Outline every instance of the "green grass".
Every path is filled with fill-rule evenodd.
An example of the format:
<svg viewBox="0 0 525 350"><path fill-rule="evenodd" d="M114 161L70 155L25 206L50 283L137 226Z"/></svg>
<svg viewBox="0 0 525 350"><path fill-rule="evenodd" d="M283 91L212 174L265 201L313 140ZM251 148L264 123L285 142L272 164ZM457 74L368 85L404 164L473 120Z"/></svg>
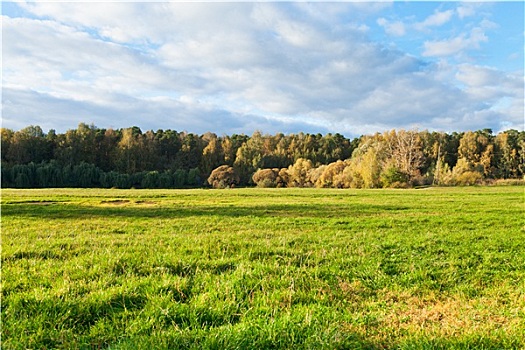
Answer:
<svg viewBox="0 0 525 350"><path fill-rule="evenodd" d="M2 190L2 349L102 349L387 349L525 349L525 244L523 187L470 187L406 190L241 189L229 190L85 190L63 189L29 190Z"/></svg>

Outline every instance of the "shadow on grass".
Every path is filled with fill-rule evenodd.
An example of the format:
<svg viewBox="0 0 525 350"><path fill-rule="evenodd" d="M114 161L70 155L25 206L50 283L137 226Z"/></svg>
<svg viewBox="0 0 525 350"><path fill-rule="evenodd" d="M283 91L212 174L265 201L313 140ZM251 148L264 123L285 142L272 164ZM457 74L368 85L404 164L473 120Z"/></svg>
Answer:
<svg viewBox="0 0 525 350"><path fill-rule="evenodd" d="M332 218L370 216L377 215L386 212L390 215L397 211L401 212L409 209L409 207L388 205L356 204L277 204L246 206L212 206L180 207L143 207L127 206L109 207L78 205L69 203L37 206L26 203L5 204L2 209L2 214L5 218L10 216L55 219L78 219L86 217L121 217L144 218L173 218L219 216L226 217L289 217Z"/></svg>

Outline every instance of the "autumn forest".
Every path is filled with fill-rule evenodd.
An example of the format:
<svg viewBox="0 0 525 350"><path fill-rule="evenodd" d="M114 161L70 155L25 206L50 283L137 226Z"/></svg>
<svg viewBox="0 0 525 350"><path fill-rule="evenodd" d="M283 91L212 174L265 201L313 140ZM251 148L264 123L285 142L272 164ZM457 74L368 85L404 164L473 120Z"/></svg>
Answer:
<svg viewBox="0 0 525 350"><path fill-rule="evenodd" d="M212 132L201 135L170 130L144 131L137 127L118 129L105 129L83 123L63 134L50 130L46 133L38 126L29 126L18 131L2 128L1 136L2 187L27 188L65 187L100 188L167 188L212 187L219 188L240 186L283 187L369 188L392 187L404 188L431 185L468 185L493 183L502 179L523 179L525 172L525 131L509 130L495 134L489 129L475 131L446 133L412 130L395 130L349 139L339 134L285 134L267 135L257 132L250 136L237 134L218 136Z"/></svg>

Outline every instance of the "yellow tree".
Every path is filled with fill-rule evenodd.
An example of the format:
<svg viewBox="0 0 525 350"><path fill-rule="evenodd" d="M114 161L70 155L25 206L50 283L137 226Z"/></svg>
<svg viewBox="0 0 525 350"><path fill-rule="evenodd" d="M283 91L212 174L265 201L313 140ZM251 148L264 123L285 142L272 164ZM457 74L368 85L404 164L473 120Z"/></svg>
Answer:
<svg viewBox="0 0 525 350"><path fill-rule="evenodd" d="M347 174L351 173L354 182L351 187L356 187L375 188L381 186L380 175L384 165L387 163L389 151L383 135L377 133L372 136L363 137L359 145L354 151L353 156L349 165L351 168Z"/></svg>
<svg viewBox="0 0 525 350"><path fill-rule="evenodd" d="M495 143L497 150L498 155L497 162L497 167L500 173L503 178L508 178L517 177L518 172L520 163L520 158L518 152L519 147L517 138L512 131L507 131L498 134L495 139Z"/></svg>
<svg viewBox="0 0 525 350"><path fill-rule="evenodd" d="M462 158L468 163L473 166L479 162L480 156L478 152L477 135L471 131L466 131L460 140L458 151L458 158Z"/></svg>
<svg viewBox="0 0 525 350"><path fill-rule="evenodd" d="M342 176L341 176L347 164L339 159L338 161L331 163L324 168L324 170L317 181L316 184L317 187L329 187L327 188L333 187L340 188L344 187L344 182Z"/></svg>
<svg viewBox="0 0 525 350"><path fill-rule="evenodd" d="M119 171L131 174L144 170L143 164L143 146L142 133L138 127L133 127L131 128L122 129L122 136L117 146L118 152L118 158L117 162L119 166Z"/></svg>
<svg viewBox="0 0 525 350"><path fill-rule="evenodd" d="M222 150L221 143L216 137L211 136L208 141L208 143L204 149L203 148L203 153L201 161L201 170L206 174L210 174L212 170L219 166L220 164L224 164L224 158Z"/></svg>
<svg viewBox="0 0 525 350"><path fill-rule="evenodd" d="M409 181L419 176L420 175L419 168L424 164L424 157L422 149L422 143L420 135L417 131L409 131L401 130L397 132L393 130L382 135L385 145L386 152L385 161L383 165L384 170L390 173L399 173L399 177L398 181Z"/></svg>
<svg viewBox="0 0 525 350"><path fill-rule="evenodd" d="M458 164L461 166L456 165L457 169L456 173L461 173L461 171L474 171L486 176L490 174L493 155L493 148L488 137L483 133L477 133L469 131L464 133L464 134L460 140L458 150Z"/></svg>
<svg viewBox="0 0 525 350"><path fill-rule="evenodd" d="M295 163L288 168L289 181L289 186L294 187L303 187L311 185L310 180L308 175L309 175L310 170L314 167L311 161L303 158L299 158Z"/></svg>

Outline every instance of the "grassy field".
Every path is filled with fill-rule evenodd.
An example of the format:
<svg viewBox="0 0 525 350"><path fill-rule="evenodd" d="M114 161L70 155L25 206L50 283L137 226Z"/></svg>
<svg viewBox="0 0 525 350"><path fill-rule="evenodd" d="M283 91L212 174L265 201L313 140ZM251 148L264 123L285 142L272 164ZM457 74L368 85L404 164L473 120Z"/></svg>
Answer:
<svg viewBox="0 0 525 350"><path fill-rule="evenodd" d="M472 187L402 190L241 189L229 190L76 190L72 189L2 190L2 288L1 311L2 349L100 348L117 349L521 349L525 348L525 272L524 187Z"/></svg>

